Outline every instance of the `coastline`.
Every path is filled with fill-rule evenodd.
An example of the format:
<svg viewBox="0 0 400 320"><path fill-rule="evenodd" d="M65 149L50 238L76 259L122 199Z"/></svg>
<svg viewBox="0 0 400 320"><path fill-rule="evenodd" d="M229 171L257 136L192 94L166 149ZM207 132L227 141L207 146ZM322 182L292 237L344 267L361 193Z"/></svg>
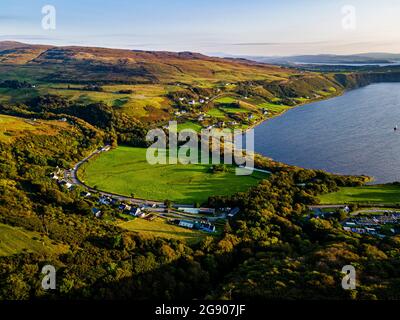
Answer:
<svg viewBox="0 0 400 320"><path fill-rule="evenodd" d="M253 125L244 131L247 132L268 121L281 116L287 112L303 106L311 104L317 102L325 101L342 96L346 93L358 89L371 85L372 83L364 86L354 87L356 88L351 88L339 91L334 94L329 96L311 100L306 102L302 102L285 110L280 113L273 116L262 119L253 124ZM359 175L355 175L345 174L337 172L332 172L328 170L322 170L334 175L350 176L354 176L365 177L366 181L365 180L365 185L382 185L382 183L376 183L376 178L372 176ZM302 167L295 165L288 164L272 158L267 155L261 154L254 151L255 155L273 160L273 161L281 163L288 166L295 167L312 170L318 170L314 168L308 168ZM390 184L389 182L385 184Z"/></svg>

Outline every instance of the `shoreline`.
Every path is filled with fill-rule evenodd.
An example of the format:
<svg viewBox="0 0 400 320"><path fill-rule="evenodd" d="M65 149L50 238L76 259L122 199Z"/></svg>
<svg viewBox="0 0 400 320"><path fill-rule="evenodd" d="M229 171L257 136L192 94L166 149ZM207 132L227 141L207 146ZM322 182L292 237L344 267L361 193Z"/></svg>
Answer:
<svg viewBox="0 0 400 320"><path fill-rule="evenodd" d="M303 106L318 102L325 101L339 97L344 95L345 93L371 85L372 83L369 84L349 89L346 89L328 97L322 97L318 99L315 99L311 101L303 102L296 105L287 109L282 112L271 117L268 117L259 121L255 123L244 131L246 133L251 130L268 121L278 117L283 116L287 112ZM380 185L385 185L394 183L396 181L385 183L381 183L373 182L377 179L372 176L345 174L336 172L332 172L326 169L308 168L290 164L274 159L270 156L259 153L254 150L254 154L266 158L273 160L273 161L281 163L285 165L304 169L309 170L321 170L334 175L350 176L365 177L369 180L365 182L365 185L371 185L369 186Z"/></svg>

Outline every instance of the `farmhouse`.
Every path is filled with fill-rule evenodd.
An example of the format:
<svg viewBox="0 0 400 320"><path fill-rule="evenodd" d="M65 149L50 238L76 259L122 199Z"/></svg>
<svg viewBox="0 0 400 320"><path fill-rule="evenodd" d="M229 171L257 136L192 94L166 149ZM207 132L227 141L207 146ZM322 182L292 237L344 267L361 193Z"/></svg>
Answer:
<svg viewBox="0 0 400 320"><path fill-rule="evenodd" d="M50 176L52 179L57 180L59 179L59 176L55 173L51 173Z"/></svg>
<svg viewBox="0 0 400 320"><path fill-rule="evenodd" d="M91 195L91 193L83 191L79 194L83 197L90 197Z"/></svg>
<svg viewBox="0 0 400 320"><path fill-rule="evenodd" d="M65 185L68 190L70 190L74 187L73 186L70 182L66 182L66 184Z"/></svg>
<svg viewBox="0 0 400 320"><path fill-rule="evenodd" d="M240 211L241 210L237 207L234 208L229 212L228 217L233 217L237 215Z"/></svg>
<svg viewBox="0 0 400 320"><path fill-rule="evenodd" d="M110 205L111 201L112 200L108 197L100 197L98 201L101 204L106 205Z"/></svg>
<svg viewBox="0 0 400 320"><path fill-rule="evenodd" d="M205 222L201 222L199 223L197 222L194 226L194 228L199 230L211 233L216 231L216 227L213 224Z"/></svg>
<svg viewBox="0 0 400 320"><path fill-rule="evenodd" d="M100 210L96 208L92 208L91 212L92 210L92 212L95 216L96 217L98 218L101 217L101 210Z"/></svg>
<svg viewBox="0 0 400 320"><path fill-rule="evenodd" d="M199 211L200 214L215 214L216 210L212 208L200 208Z"/></svg>
<svg viewBox="0 0 400 320"><path fill-rule="evenodd" d="M132 208L129 213L131 215L136 217L140 216L142 211L141 210L140 208Z"/></svg>
<svg viewBox="0 0 400 320"><path fill-rule="evenodd" d="M129 211L131 210L131 206L128 205L124 203L120 204L118 208L123 211L125 210Z"/></svg>
<svg viewBox="0 0 400 320"><path fill-rule="evenodd" d="M194 223L188 221L182 220L179 221L179 226L190 229L193 229L194 227Z"/></svg>

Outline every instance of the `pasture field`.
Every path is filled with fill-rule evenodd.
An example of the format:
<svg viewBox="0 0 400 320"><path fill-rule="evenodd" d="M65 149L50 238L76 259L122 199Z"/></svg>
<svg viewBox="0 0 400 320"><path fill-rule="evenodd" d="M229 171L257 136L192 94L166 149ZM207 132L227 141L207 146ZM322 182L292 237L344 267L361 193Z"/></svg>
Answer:
<svg viewBox="0 0 400 320"><path fill-rule="evenodd" d="M264 108L272 112L276 113L280 113L285 111L291 108L290 106L275 104L266 102L258 105L259 108Z"/></svg>
<svg viewBox="0 0 400 320"><path fill-rule="evenodd" d="M391 204L395 204L400 203L400 187L392 184L386 185L377 185L357 187L346 187L342 188L337 192L324 195L320 196L321 204L345 204L352 203Z"/></svg>
<svg viewBox="0 0 400 320"><path fill-rule="evenodd" d="M189 129L193 130L197 132L200 132L203 127L201 125L191 121L187 121L187 122L182 123L177 126L178 131L180 131L184 130Z"/></svg>
<svg viewBox="0 0 400 320"><path fill-rule="evenodd" d="M162 164L150 165L146 159L146 149L120 146L116 149L103 154L97 158L92 160L81 168L79 175L89 186L102 190L127 196L133 195L137 198L162 201L167 199L180 204L204 203L211 195L231 195L237 192L245 191L258 184L260 180L264 179L269 176L258 171L248 176L235 176L234 167L228 167L227 172L215 173L210 172L211 165L199 164L184 165L180 164Z"/></svg>
<svg viewBox="0 0 400 320"><path fill-rule="evenodd" d="M0 256L6 256L16 254L23 252L31 252L47 254L55 254L59 253L66 252L69 246L54 243L47 237L43 236L39 233L25 230L21 228L14 227L3 224L0 223Z"/></svg>
<svg viewBox="0 0 400 320"><path fill-rule="evenodd" d="M51 135L55 135L61 129L66 128L70 125L64 122L54 121L45 121L43 120L33 121L26 119L4 115L0 115L0 141L2 142L11 143L15 139L28 133L42 134Z"/></svg>
<svg viewBox="0 0 400 320"><path fill-rule="evenodd" d="M215 100L215 103L222 104L229 104L237 102L237 99L236 99L232 97L226 96L227 97L222 97Z"/></svg>
<svg viewBox="0 0 400 320"><path fill-rule="evenodd" d="M201 231L186 229L178 226L166 223L168 222L161 218L157 218L151 221L146 220L138 218L128 222L124 222L118 225L120 227L127 230L137 232L142 236L155 237L160 237L170 239L174 239L184 241L189 244L193 244L198 242L205 238L209 234Z"/></svg>

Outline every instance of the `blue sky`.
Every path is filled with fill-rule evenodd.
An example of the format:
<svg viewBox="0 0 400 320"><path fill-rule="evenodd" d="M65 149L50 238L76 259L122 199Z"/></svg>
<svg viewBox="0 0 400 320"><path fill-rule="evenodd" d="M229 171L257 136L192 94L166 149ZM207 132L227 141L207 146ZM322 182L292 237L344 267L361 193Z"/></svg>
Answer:
<svg viewBox="0 0 400 320"><path fill-rule="evenodd" d="M379 51L400 52L400 18L400 0L331 0L327 1L313 0L281 0L277 1L261 0L156 0L137 1L133 0L0 0L0 40L15 40L33 43L44 43L60 45L85 45L150 50L195 51L205 53L220 53L254 55L281 55L323 53L351 53ZM43 30L41 26L42 15L41 10L44 5L53 5L57 10L56 30ZM346 5L351 5L355 7L356 26L350 29L343 28L344 15L341 8Z"/></svg>

